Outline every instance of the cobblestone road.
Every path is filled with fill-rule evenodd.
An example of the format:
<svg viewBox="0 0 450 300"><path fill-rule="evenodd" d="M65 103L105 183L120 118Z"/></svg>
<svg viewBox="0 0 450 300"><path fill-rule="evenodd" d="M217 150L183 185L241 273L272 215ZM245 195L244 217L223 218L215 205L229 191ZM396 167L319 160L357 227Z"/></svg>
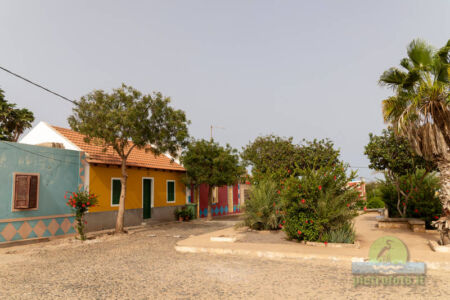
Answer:
<svg viewBox="0 0 450 300"><path fill-rule="evenodd" d="M223 228L225 224L218 222L211 223L178 223L148 228L144 231L122 236L106 236L83 243L67 239L32 245L4 249L0 249L0 299L222 299L381 299L426 299L435 298L448 299L448 282L450 282L450 272L429 270L426 286L406 287L354 287L350 264L346 262L270 260L251 258L177 253L174 249L176 242L181 238Z"/></svg>

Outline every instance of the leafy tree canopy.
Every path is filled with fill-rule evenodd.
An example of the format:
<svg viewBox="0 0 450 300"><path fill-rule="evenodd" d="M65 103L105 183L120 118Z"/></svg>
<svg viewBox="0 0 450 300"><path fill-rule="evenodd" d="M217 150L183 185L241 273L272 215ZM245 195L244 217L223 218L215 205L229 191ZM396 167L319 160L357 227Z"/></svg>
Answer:
<svg viewBox="0 0 450 300"><path fill-rule="evenodd" d="M335 150L333 143L329 140L315 140L311 141L303 140L301 144L293 144L293 137L285 138L273 135L260 136L243 148L241 156L245 165L252 167L252 174L257 179L269 174L284 174L288 176L290 170L296 170L297 167L303 169L311 167L317 169L324 166L338 162L339 150Z"/></svg>
<svg viewBox="0 0 450 300"><path fill-rule="evenodd" d="M187 182L193 184L207 184L211 187L229 185L236 183L244 172L244 168L240 165L237 150L232 148L228 144L224 147L213 141L208 141L203 139L201 140L194 140L188 145L186 150L181 157L181 161L187 172Z"/></svg>
<svg viewBox="0 0 450 300"><path fill-rule="evenodd" d="M3 140L16 142L20 136L26 129L31 128L34 117L33 113L27 109L20 109L16 108L16 104L8 103L5 99L4 95L4 91L0 89L0 140Z"/></svg>
<svg viewBox="0 0 450 300"><path fill-rule="evenodd" d="M436 168L435 163L428 161L414 153L406 137L396 135L393 129L390 126L388 129L384 129L381 135L378 136L371 133L369 135L369 142L365 147L365 154L370 160L369 168L379 171L388 171L398 176L415 173L417 169L425 169L430 171Z"/></svg>
<svg viewBox="0 0 450 300"><path fill-rule="evenodd" d="M177 110L169 106L170 98L164 97L160 92L146 95L124 84L119 88L114 90L110 95L102 90L96 90L77 101L77 106L73 109L74 113L68 120L72 129L86 135L86 141L100 143L106 147L111 146L122 158L126 158L131 151L133 147L143 147L149 144L153 145L150 150L156 155L167 152L174 157L178 155L180 148L187 145L188 137L187 120L185 114L182 110Z"/></svg>

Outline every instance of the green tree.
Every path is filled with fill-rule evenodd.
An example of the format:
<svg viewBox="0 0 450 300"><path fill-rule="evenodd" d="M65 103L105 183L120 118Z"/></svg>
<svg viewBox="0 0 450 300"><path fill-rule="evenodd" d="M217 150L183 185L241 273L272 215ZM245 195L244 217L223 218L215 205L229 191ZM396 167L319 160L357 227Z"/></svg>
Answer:
<svg viewBox="0 0 450 300"><path fill-rule="evenodd" d="M424 41L420 40L413 40L407 48L407 57L402 59L400 63L402 69L396 68L390 68L381 75L379 83L394 90L394 95L382 101L383 115L385 122L393 125L397 133L408 138L413 149L418 155L436 163L440 172L441 187L440 196L446 216L435 223L440 232L450 231L450 108L449 83L450 39L442 49L436 50Z"/></svg>
<svg viewBox="0 0 450 300"><path fill-rule="evenodd" d="M397 193L397 209L401 217L406 217L408 203L417 183L423 181L426 175L436 167L434 163L426 160L422 157L415 154L406 138L401 136L396 136L392 128L384 129L380 137L369 133L369 142L365 147L365 153L370 160L369 168L379 171L383 171L388 180L395 186ZM419 169L424 169L423 174L416 171ZM407 184L401 184L405 180ZM416 177L420 174L420 178Z"/></svg>
<svg viewBox="0 0 450 300"><path fill-rule="evenodd" d="M231 185L235 183L239 180L240 176L244 174L244 169L240 164L237 150L231 148L228 144L224 148L214 141L198 140L193 140L188 146L181 156L181 161L186 170L187 182L198 184L206 184L209 186L208 201L208 210L207 219L212 220L211 208L213 196L212 192L214 188L226 185Z"/></svg>
<svg viewBox="0 0 450 300"><path fill-rule="evenodd" d="M160 93L145 95L133 88L123 84L120 88L114 90L109 94L101 90L96 90L80 99L73 109L73 114L68 120L72 129L85 135L85 141L102 145L105 150L110 147L121 157L121 192L116 227L116 233L123 232L127 175L127 159L134 148L144 148L155 155L159 155L163 153L168 153L173 157L177 157L180 149L187 145L188 139L187 119L184 112L173 108L169 106L170 98L164 96Z"/></svg>
<svg viewBox="0 0 450 300"><path fill-rule="evenodd" d="M290 176L290 172L294 171L298 167L302 169L311 167L318 168L330 164L338 162L339 151L334 149L333 143L329 140L315 140L311 141L303 140L301 144L293 144L293 137L285 138L273 135L260 136L243 148L241 156L245 165L252 167L252 174L255 181L261 180L268 175L272 176L274 180L279 180Z"/></svg>
<svg viewBox="0 0 450 300"><path fill-rule="evenodd" d="M8 141L17 142L20 136L26 129L31 128L34 117L33 113L27 109L17 109L15 104L9 103L5 100L4 91L0 89L0 140L4 140Z"/></svg>

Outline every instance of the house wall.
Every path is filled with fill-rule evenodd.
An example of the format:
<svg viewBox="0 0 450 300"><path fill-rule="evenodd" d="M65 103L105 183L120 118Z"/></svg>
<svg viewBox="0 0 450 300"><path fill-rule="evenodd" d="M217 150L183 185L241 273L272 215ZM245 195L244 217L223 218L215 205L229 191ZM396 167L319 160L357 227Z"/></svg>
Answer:
<svg viewBox="0 0 450 300"><path fill-rule="evenodd" d="M59 133L53 128L45 122L41 121L26 134L19 142L23 144L35 145L43 143L51 143L51 142L63 144L64 148L70 150L81 151L81 149L79 148Z"/></svg>
<svg viewBox="0 0 450 300"><path fill-rule="evenodd" d="M218 192L219 196L218 203L212 205L211 210L213 216L218 216L231 214L236 213L240 213L239 190L239 184L235 184L232 189L233 199L233 207L229 207L228 196L228 187L226 186L219 187L219 191ZM209 186L203 183L200 187L200 196L199 217L206 217L207 215L208 200Z"/></svg>
<svg viewBox="0 0 450 300"><path fill-rule="evenodd" d="M142 196L143 186L143 178L153 178L153 192L151 220L170 220L174 219L173 210L178 207L186 204L186 188L182 181L184 172L179 172L137 168L128 168L127 172L128 174L127 187L125 203L125 226L139 225L144 221L143 216L143 200ZM88 230L98 230L114 227L118 210L118 206L112 206L111 201L112 178L121 178L121 169L116 166L90 165L89 170L89 191L99 196L99 204L92 208L87 215ZM175 180L175 203L167 203L167 188L166 184L167 180Z"/></svg>
<svg viewBox="0 0 450 300"><path fill-rule="evenodd" d="M6 142L0 142L0 243L26 239L56 236L75 233L73 227L74 219L64 197L66 191L76 191L83 182L81 178L85 174L79 157L82 153L75 151L35 146ZM13 173L36 173L40 174L38 208L30 210L19 210L13 211Z"/></svg>

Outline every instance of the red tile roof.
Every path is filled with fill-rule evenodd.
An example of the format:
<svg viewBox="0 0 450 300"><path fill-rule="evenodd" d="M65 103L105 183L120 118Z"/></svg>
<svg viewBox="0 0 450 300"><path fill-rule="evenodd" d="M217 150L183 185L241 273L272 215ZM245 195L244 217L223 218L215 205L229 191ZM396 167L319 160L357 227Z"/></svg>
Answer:
<svg viewBox="0 0 450 300"><path fill-rule="evenodd" d="M87 154L87 159L89 163L107 164L114 165L121 165L121 160L120 158L110 146L106 151L103 151L103 146L92 143L89 144L84 141L84 135L80 133L64 128L52 126L55 130L69 140ZM183 167L175 162L172 162L170 158L165 155L154 156L151 152L147 152L143 149L134 148L127 160L127 166L131 166L149 168L169 170L180 171L186 171Z"/></svg>

